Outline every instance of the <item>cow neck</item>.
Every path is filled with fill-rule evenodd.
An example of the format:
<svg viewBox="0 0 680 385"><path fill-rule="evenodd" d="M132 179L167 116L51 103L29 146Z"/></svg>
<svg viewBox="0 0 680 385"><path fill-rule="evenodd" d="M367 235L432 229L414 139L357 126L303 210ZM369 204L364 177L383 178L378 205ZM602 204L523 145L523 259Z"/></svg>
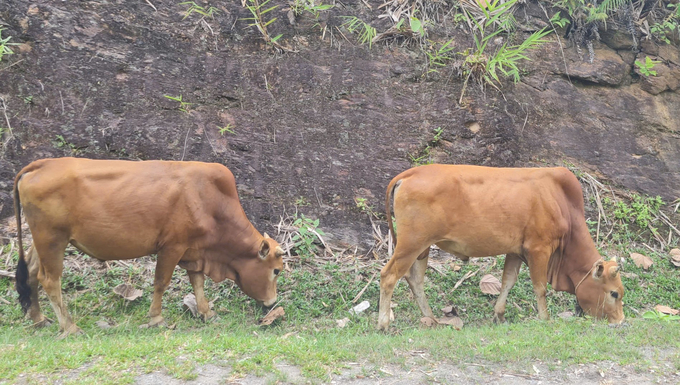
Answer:
<svg viewBox="0 0 680 385"><path fill-rule="evenodd" d="M576 224L564 238L560 246L561 252L556 252L549 262L549 273L550 281L554 289L560 291L566 291L575 295L575 288L578 282L582 280L597 260L601 259L585 223L580 224L581 220L575 220Z"/></svg>

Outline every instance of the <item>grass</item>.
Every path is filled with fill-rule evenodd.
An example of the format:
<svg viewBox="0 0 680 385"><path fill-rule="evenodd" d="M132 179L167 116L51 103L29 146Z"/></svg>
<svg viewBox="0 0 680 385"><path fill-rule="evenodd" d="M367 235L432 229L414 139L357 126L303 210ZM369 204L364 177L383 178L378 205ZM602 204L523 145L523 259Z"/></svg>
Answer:
<svg viewBox="0 0 680 385"><path fill-rule="evenodd" d="M311 381L322 381L356 361L367 374L380 376L379 367L390 364L404 367L414 351L426 351L432 361L421 364L473 362L529 370L529 362L541 361L553 369L605 360L642 369L656 366L656 371L680 371L680 324L668 318L643 319L641 314L659 304L680 309L680 271L670 263L666 249L652 252L629 236L615 239L633 239L626 245L619 243L612 252L642 252L655 262L647 271L637 267L628 257L622 266L628 327L614 328L587 318L560 319L557 314L574 309L575 296L549 291L548 305L552 320L544 323L536 319L535 299L526 266L522 267L519 278L509 297L506 317L510 323L496 326L491 321L496 297L483 294L479 288L479 279L488 272L500 279L504 258L481 258L466 264L433 252L425 286L428 299L437 317L444 306L454 305L465 324L460 332L447 327L425 329L418 324L421 316L405 282L400 280L393 297L395 318L389 333L376 332L380 269L383 261L337 252L335 256L312 257L318 245L312 232L302 234L305 257L288 259L289 268L279 278L280 305L286 310L286 317L265 328L255 322L265 314L232 283L206 281L206 293L219 317L205 324L182 307L182 298L192 290L185 273L178 268L164 297L163 312L169 328L142 329L151 300L154 262L151 257L106 266L70 250L66 263L62 286L70 311L86 335L57 341L57 324L40 330L32 329L20 310L11 280L0 277L0 299L10 303L0 306L0 381L54 382L59 379L77 383L133 383L136 375L162 370L181 381L196 378L196 368L209 363L230 366L237 376L249 373L285 378L277 369L277 363L295 364ZM130 303L113 293L112 288L125 281L144 291L144 296ZM0 252L0 270L15 270L17 253L7 244ZM361 315L350 315L349 309L366 299L372 306ZM40 302L47 317L55 318L43 292ZM478 271L475 275L452 288L466 273ZM350 318L346 328L337 328L336 320ZM96 324L103 319L113 326L104 330ZM634 219L623 231L635 233ZM316 230L317 223L308 219L305 226ZM622 205L606 204L609 210L621 209ZM658 370L660 360L672 368ZM608 239L613 245L615 232ZM379 258L387 257L381 249Z"/></svg>

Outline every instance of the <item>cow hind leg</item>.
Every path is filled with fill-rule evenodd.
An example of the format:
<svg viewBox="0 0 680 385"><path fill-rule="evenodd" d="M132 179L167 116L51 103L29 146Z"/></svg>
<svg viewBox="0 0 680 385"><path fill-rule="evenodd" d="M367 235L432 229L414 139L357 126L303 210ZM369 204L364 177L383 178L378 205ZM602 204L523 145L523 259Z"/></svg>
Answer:
<svg viewBox="0 0 680 385"><path fill-rule="evenodd" d="M39 285L38 274L40 267L40 263L38 254L34 246L31 246L26 254L26 258L28 269L28 284L31 290L30 300L31 298L31 305L28 310L28 315L34 323L33 326L38 328L50 325L53 321L48 318L41 312L41 308L39 302Z"/></svg>
<svg viewBox="0 0 680 385"><path fill-rule="evenodd" d="M191 272L187 271L191 284L193 288L197 304L197 308L199 313L205 322L206 321L214 316L215 312L211 310L208 302L205 296L204 291L204 282L205 278L203 272Z"/></svg>
<svg viewBox="0 0 680 385"><path fill-rule="evenodd" d="M501 323L506 321L504 315L506 308L506 303L509 292L513 287L516 282L521 267L522 261L518 255L514 254L507 254L505 260L500 293L494 308L494 317L493 319L494 323Z"/></svg>
<svg viewBox="0 0 680 385"><path fill-rule="evenodd" d="M73 321L62 298L61 281L63 269L64 252L68 241L65 237L61 238L57 235L47 238L38 231L34 231L34 246L35 250L32 255L29 270L29 278L31 275L31 269L37 269L37 277L48 297L58 320L59 328L62 333L59 338L64 338L73 334L82 334L82 331ZM36 268L34 258L37 251L39 263ZM37 284L34 281L31 286L37 288ZM31 294L37 296L37 289L35 294ZM36 311L40 312L39 307ZM37 297L35 302L37 305Z"/></svg>
<svg viewBox="0 0 680 385"><path fill-rule="evenodd" d="M427 300L424 290L424 282L425 274L429 257L429 247L421 253L411 267L409 273L405 277L414 296L415 300L419 307L423 316L434 318L434 316Z"/></svg>
<svg viewBox="0 0 680 385"><path fill-rule="evenodd" d="M158 253L154 284L154 291L152 301L149 312L150 321L141 327L152 327L161 325L164 321L162 314L162 297L170 283L174 269L181 258L185 250L181 250L174 248L167 248Z"/></svg>
<svg viewBox="0 0 680 385"><path fill-rule="evenodd" d="M415 245L409 245L398 240L393 256L383 268L381 271L378 328L382 330L387 330L390 322L390 306L394 288L399 279L407 273L419 255L423 252L423 248Z"/></svg>

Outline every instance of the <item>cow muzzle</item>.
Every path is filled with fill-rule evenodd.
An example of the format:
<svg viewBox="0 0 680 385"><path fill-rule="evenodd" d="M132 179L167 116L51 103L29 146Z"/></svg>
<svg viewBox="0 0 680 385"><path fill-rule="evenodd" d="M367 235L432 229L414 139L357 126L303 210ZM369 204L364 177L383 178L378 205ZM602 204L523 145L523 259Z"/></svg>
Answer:
<svg viewBox="0 0 680 385"><path fill-rule="evenodd" d="M276 302L277 298L278 297L273 297L272 299L260 302L261 305L266 308L270 308L274 306Z"/></svg>

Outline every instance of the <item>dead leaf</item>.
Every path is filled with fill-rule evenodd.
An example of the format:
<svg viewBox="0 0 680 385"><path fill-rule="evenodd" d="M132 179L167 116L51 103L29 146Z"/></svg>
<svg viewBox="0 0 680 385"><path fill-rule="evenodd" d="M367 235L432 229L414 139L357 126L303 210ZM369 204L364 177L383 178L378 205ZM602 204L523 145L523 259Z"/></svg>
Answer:
<svg viewBox="0 0 680 385"><path fill-rule="evenodd" d="M443 324L452 326L453 328L457 330L461 330L463 326L463 322L461 318L457 316L446 316L441 318L437 321L439 325L440 324Z"/></svg>
<svg viewBox="0 0 680 385"><path fill-rule="evenodd" d="M140 297L143 293L143 291L139 289L135 289L132 285L125 283L116 286L113 290L113 292L119 295L128 301L132 301Z"/></svg>
<svg viewBox="0 0 680 385"><path fill-rule="evenodd" d="M260 319L259 325L268 325L272 324L275 320L285 315L285 310L281 307L277 307L273 309L261 320Z"/></svg>
<svg viewBox="0 0 680 385"><path fill-rule="evenodd" d="M198 312L197 306L197 302L194 294L192 293L191 293L184 296L183 301L183 305L187 307L190 311L195 318Z"/></svg>
<svg viewBox="0 0 680 385"><path fill-rule="evenodd" d="M96 322L96 324L99 328L104 329L110 329L111 327L111 325L105 320L100 320Z"/></svg>
<svg viewBox="0 0 680 385"><path fill-rule="evenodd" d="M564 311L566 312L559 313L558 316L563 319L568 319L574 317L574 313L570 311Z"/></svg>
<svg viewBox="0 0 680 385"><path fill-rule="evenodd" d="M624 277L628 278L629 279L637 279L638 277L638 275L634 273L626 272L621 272L620 274Z"/></svg>
<svg viewBox="0 0 680 385"><path fill-rule="evenodd" d="M675 248L670 251L671 263L677 267L680 267L680 249Z"/></svg>
<svg viewBox="0 0 680 385"><path fill-rule="evenodd" d="M670 308L670 307L663 305L656 305L654 309L660 312L665 314L676 315L680 314L680 310Z"/></svg>
<svg viewBox="0 0 680 385"><path fill-rule="evenodd" d="M338 327L340 328L344 328L350 320L348 319L350 318L342 318L344 319L336 320L336 322Z"/></svg>
<svg viewBox="0 0 680 385"><path fill-rule="evenodd" d="M630 257L634 262L637 267L641 267L645 270L647 270L653 263L653 261L648 257L642 254L636 253L630 253Z"/></svg>
<svg viewBox="0 0 680 385"><path fill-rule="evenodd" d="M436 326L438 322L434 318L430 317L422 317L420 320L421 326L428 327L434 327Z"/></svg>
<svg viewBox="0 0 680 385"><path fill-rule="evenodd" d="M480 283L480 288L483 293L492 295L496 295L500 294L501 282L491 274L486 274L481 278Z"/></svg>
<svg viewBox="0 0 680 385"><path fill-rule="evenodd" d="M454 262L449 264L451 265L450 266L453 271L456 272L460 270L461 270L461 266Z"/></svg>

